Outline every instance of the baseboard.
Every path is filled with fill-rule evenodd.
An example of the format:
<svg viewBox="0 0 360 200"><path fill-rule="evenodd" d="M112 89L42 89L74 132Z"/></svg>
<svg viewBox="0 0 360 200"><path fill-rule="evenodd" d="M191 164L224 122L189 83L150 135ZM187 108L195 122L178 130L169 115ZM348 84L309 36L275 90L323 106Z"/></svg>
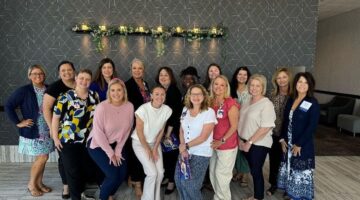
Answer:
<svg viewBox="0 0 360 200"><path fill-rule="evenodd" d="M0 145L0 163L6 163L29 162L33 162L35 158L34 156L30 156L18 153L18 145ZM57 162L58 158L58 156L57 152L53 151L49 156L49 158L48 162Z"/></svg>

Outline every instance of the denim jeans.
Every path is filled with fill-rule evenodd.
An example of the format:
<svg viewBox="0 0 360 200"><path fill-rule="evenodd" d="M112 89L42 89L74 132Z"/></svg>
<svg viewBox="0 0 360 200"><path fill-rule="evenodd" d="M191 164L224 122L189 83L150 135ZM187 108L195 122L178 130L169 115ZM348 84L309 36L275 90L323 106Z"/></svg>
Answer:
<svg viewBox="0 0 360 200"><path fill-rule="evenodd" d="M178 190L179 194L181 200L202 200L203 198L201 193L201 189L205 174L207 169L209 165L210 157L191 155L190 159L189 160L190 167L191 177L190 179L184 180L180 178L180 169L178 163L176 166L174 179ZM179 159L181 159L181 156L179 156Z"/></svg>
<svg viewBox="0 0 360 200"><path fill-rule="evenodd" d="M114 166L113 164L109 164L110 160L105 152L99 147L94 149L88 148L88 151L90 156L95 162L102 171L104 173L105 177L101 185L100 190L100 199L103 200L108 200L109 196L114 195L121 184L124 180L126 176L127 166L126 160L122 160L122 164L119 166ZM116 146L114 145L113 149ZM124 155L123 158L125 158Z"/></svg>

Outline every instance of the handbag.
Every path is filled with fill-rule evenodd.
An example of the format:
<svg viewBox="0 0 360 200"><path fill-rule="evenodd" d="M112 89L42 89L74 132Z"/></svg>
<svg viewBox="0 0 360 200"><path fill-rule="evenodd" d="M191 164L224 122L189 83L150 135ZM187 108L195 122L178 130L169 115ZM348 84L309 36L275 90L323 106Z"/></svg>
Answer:
<svg viewBox="0 0 360 200"><path fill-rule="evenodd" d="M177 138L173 132L171 133L169 138L164 138L161 143L162 149L163 152L167 152L178 149L179 147L180 142L178 138Z"/></svg>

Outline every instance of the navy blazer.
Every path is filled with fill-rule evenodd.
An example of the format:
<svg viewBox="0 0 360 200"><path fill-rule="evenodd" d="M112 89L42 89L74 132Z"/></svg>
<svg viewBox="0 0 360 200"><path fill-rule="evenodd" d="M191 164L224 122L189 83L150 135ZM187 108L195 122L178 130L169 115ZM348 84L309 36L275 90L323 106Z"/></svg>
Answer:
<svg viewBox="0 0 360 200"><path fill-rule="evenodd" d="M311 158L314 159L314 141L313 136L316 130L318 123L320 112L320 108L318 103L315 98L305 97L293 113L292 122L292 144L295 144L301 148L299 159L307 159ZM288 141L288 136L289 114L294 101L294 98L289 98L285 107L281 137L287 141ZM308 101L312 104L310 108L306 111L300 109L300 106L304 101Z"/></svg>
<svg viewBox="0 0 360 200"><path fill-rule="evenodd" d="M34 125L30 127L19 128L19 132L20 136L31 139L37 138L39 137L39 133L37 124L37 120L39 116L39 108L37 100L35 91L32 84L28 84L19 88L13 93L11 95L8 99L5 105L5 111L10 119L14 124L18 124L24 119L33 119ZM20 120L16 112L16 107L19 107L22 115L22 119Z"/></svg>

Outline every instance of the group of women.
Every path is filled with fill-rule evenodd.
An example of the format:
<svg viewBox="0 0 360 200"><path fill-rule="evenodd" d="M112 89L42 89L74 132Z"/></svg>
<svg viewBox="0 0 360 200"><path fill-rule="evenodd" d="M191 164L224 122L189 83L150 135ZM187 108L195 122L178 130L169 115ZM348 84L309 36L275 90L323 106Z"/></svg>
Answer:
<svg viewBox="0 0 360 200"><path fill-rule="evenodd" d="M279 189L283 189L285 197L293 199L314 199L313 171L315 167L313 138L319 115L319 106L313 95L315 82L311 74L307 72L298 73L293 80L288 69L280 68L274 74L272 81L274 88L271 93L266 94L267 82L265 76L258 74L251 75L249 69L244 66L235 70L231 82L222 74L220 66L214 63L209 64L204 84L199 84L199 77L195 68L190 66L181 72L183 95L178 87L172 69L168 67L162 67L157 71L156 80L157 86L150 89L144 78L145 66L141 60L135 58L131 64L131 78L125 82L118 78L114 62L108 58L101 60L93 79L91 70L82 69L75 75L74 65L68 61L61 62L58 67L60 79L49 86L45 85L45 70L39 65L31 66L27 74L32 83L18 89L10 96L5 107L10 119L20 128L19 153L37 156L31 168L28 190L32 196L40 196L53 190L42 182L47 156L56 148L59 154L59 171L63 185L62 199L80 199L86 183L97 183L100 187L100 199L111 200L122 182L127 179L130 186L134 187L136 198L146 200L160 200L160 186L166 186L165 195L170 194L177 188L180 199L202 199L201 189L207 176L214 191L214 199L231 200L230 181L239 181L241 186L247 187L249 172L253 178L254 195L245 199L264 199L264 179L262 169L268 153L270 164L269 180L271 187L266 190L266 195L272 195ZM22 120L14 111L19 105L22 115Z"/></svg>

